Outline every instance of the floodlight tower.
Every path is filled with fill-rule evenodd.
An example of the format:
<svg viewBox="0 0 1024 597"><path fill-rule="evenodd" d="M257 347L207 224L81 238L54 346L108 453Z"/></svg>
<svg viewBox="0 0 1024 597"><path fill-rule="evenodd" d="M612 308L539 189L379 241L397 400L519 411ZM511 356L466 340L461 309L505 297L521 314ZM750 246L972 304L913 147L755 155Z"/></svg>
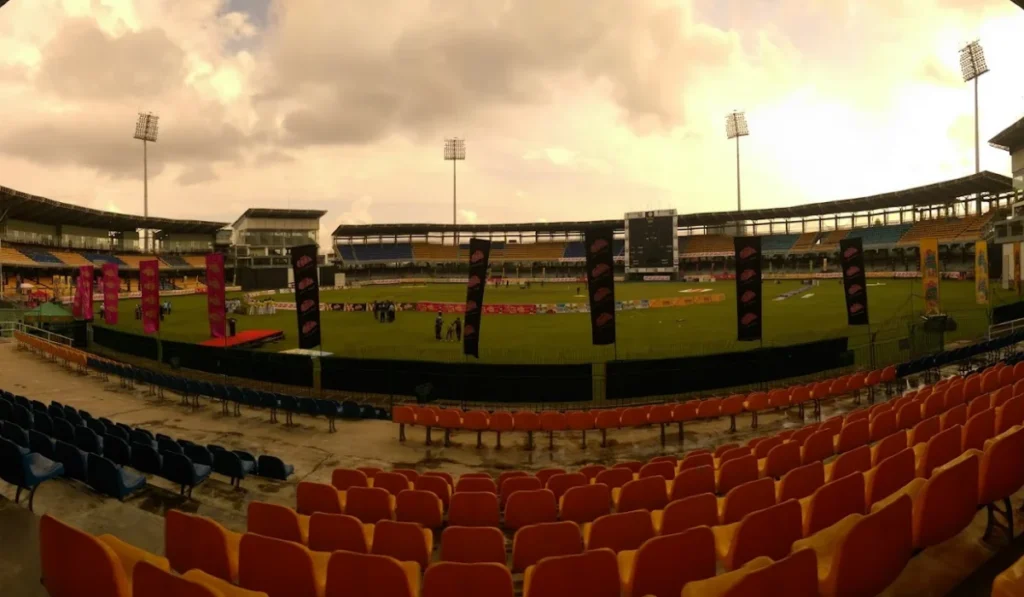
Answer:
<svg viewBox="0 0 1024 597"><path fill-rule="evenodd" d="M726 125L727 139L735 139L736 143L736 175L737 197L737 211L742 212L741 198L740 137L749 136L749 128L743 111L735 110L726 117Z"/></svg>
<svg viewBox="0 0 1024 597"><path fill-rule="evenodd" d="M446 138L444 144L444 160L448 161L452 161L453 167L453 226L457 226L457 205L456 182L456 165L458 161L462 161L466 159L465 139L453 137L451 138ZM456 252L458 258L459 244L457 231L453 230L454 240Z"/></svg>
<svg viewBox="0 0 1024 597"><path fill-rule="evenodd" d="M989 71L980 42L976 40L969 43L960 50L960 63L964 82L974 81L975 134L975 157L976 173L980 172L979 113L978 88L978 78Z"/></svg>
<svg viewBox="0 0 1024 597"><path fill-rule="evenodd" d="M159 116L149 113L139 113L134 138L142 141L144 161L144 216L148 221L148 161L147 142L156 142L158 134L158 124ZM143 230L144 238L144 252L149 252L149 228Z"/></svg>

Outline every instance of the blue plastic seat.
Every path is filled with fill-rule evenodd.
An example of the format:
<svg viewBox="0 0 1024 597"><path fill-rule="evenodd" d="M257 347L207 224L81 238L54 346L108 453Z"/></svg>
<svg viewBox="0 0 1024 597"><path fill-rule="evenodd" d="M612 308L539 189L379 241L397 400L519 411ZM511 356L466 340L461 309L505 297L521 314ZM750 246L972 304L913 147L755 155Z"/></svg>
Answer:
<svg viewBox="0 0 1024 597"><path fill-rule="evenodd" d="M361 418L361 411L360 407L356 402L349 400L342 401L342 409L343 417L349 419L356 419Z"/></svg>
<svg viewBox="0 0 1024 597"><path fill-rule="evenodd" d="M97 435L102 436L107 433L107 425L102 422L98 420L92 419L87 419L85 422L85 426L94 431Z"/></svg>
<svg viewBox="0 0 1024 597"><path fill-rule="evenodd" d="M299 412L311 416L316 417L319 413L319 411L316 400L312 398L301 397L297 400Z"/></svg>
<svg viewBox="0 0 1024 597"><path fill-rule="evenodd" d="M27 409L31 410L31 401L27 398L23 396L15 395L14 400L15 404L22 406Z"/></svg>
<svg viewBox="0 0 1024 597"><path fill-rule="evenodd" d="M48 406L47 413L50 415L51 419L65 419L65 411L63 407L55 403Z"/></svg>
<svg viewBox="0 0 1024 597"><path fill-rule="evenodd" d="M29 437L27 430L16 424L8 421L4 421L0 430L0 436L24 448L29 448L30 444Z"/></svg>
<svg viewBox="0 0 1024 597"><path fill-rule="evenodd" d="M183 454L171 452L163 452L163 468L161 476L181 486L181 495L186 495L186 487L188 497L191 498L191 494L194 487L209 477L212 471L211 467L207 465L197 464Z"/></svg>
<svg viewBox="0 0 1024 597"><path fill-rule="evenodd" d="M342 405L338 401L321 399L316 401L319 412L327 417L329 425L329 432L333 432L336 431L335 422L336 418L341 417L343 412Z"/></svg>
<svg viewBox="0 0 1024 597"><path fill-rule="evenodd" d="M294 466L292 465L283 463L279 458L268 455L261 455L258 459L258 463L257 474L264 477L281 480L285 480L294 473Z"/></svg>
<svg viewBox="0 0 1024 597"><path fill-rule="evenodd" d="M55 459L63 464L65 476L85 482L87 482L87 469L88 453L80 449L74 444L58 440L56 443Z"/></svg>
<svg viewBox="0 0 1024 597"><path fill-rule="evenodd" d="M75 443L75 426L70 423L67 419L53 419L53 435L54 439L58 439L63 442Z"/></svg>
<svg viewBox="0 0 1024 597"><path fill-rule="evenodd" d="M209 466L214 466L214 456L208 448L190 442L188 445L183 446L184 450L184 454L196 464L201 464Z"/></svg>
<svg viewBox="0 0 1024 597"><path fill-rule="evenodd" d="M31 400L31 410L34 412L40 412L47 413L47 405L41 401L35 400Z"/></svg>
<svg viewBox="0 0 1024 597"><path fill-rule="evenodd" d="M184 450L180 443L158 434L157 439L159 453L170 452L180 454L184 454Z"/></svg>
<svg viewBox="0 0 1024 597"><path fill-rule="evenodd" d="M13 413L13 405L11 402L3 400L5 401L0 401L0 421L8 421L12 419Z"/></svg>
<svg viewBox="0 0 1024 597"><path fill-rule="evenodd" d="M88 484L95 490L100 493L123 501L125 497L145 486L146 482L145 476L128 469L120 467L110 460L101 456L92 455L88 460Z"/></svg>
<svg viewBox="0 0 1024 597"><path fill-rule="evenodd" d="M32 452L36 452L47 458L55 460L55 441L53 438L35 430L29 430L29 447Z"/></svg>
<svg viewBox="0 0 1024 597"><path fill-rule="evenodd" d="M132 462L131 457L131 449L127 441L118 437L108 434L104 439L104 457L109 459L119 465L126 466L130 466Z"/></svg>
<svg viewBox="0 0 1024 597"><path fill-rule="evenodd" d="M97 420L104 425L105 429L108 429L116 426L114 422L107 418L103 417L99 417Z"/></svg>
<svg viewBox="0 0 1024 597"><path fill-rule="evenodd" d="M84 419L77 410L70 406L66 406L64 410L65 415L65 419L72 425L80 425L84 424Z"/></svg>
<svg viewBox="0 0 1024 597"><path fill-rule="evenodd" d="M46 435L53 435L53 420L46 412L34 412L34 422L33 429L34 429Z"/></svg>
<svg viewBox="0 0 1024 597"><path fill-rule="evenodd" d="M260 406L269 409L270 413L270 422L277 422L277 410L281 408L281 403L279 397L275 394L267 392L259 392L259 398Z"/></svg>
<svg viewBox="0 0 1024 597"><path fill-rule="evenodd" d="M214 462L214 470L219 474L229 477L233 486L240 487L241 480L245 478L248 474L254 474L257 469L257 463L250 454L244 452L221 450L213 452Z"/></svg>
<svg viewBox="0 0 1024 597"><path fill-rule="evenodd" d="M114 437L122 440L126 443L130 441L130 432L125 427L120 425L114 426L107 426L107 436Z"/></svg>
<svg viewBox="0 0 1024 597"><path fill-rule="evenodd" d="M154 446L148 443L133 443L131 446L132 467L144 473L156 475L161 475L163 468L163 458Z"/></svg>
<svg viewBox="0 0 1024 597"><path fill-rule="evenodd" d="M359 404L359 417L362 419L372 419L376 418L376 409L373 405L365 404Z"/></svg>
<svg viewBox="0 0 1024 597"><path fill-rule="evenodd" d="M78 410L78 414L82 417L82 419L86 421L94 418L92 416L88 411L83 410L79 409L81 410Z"/></svg>
<svg viewBox="0 0 1024 597"><path fill-rule="evenodd" d="M292 418L293 413L300 412L298 402L294 396L281 395L279 398L281 408L286 414L286 425L293 425Z"/></svg>
<svg viewBox="0 0 1024 597"><path fill-rule="evenodd" d="M92 454L103 455L103 438L92 429L87 427L79 426L75 428L75 444L81 449Z"/></svg>
<svg viewBox="0 0 1024 597"><path fill-rule="evenodd" d="M12 408L12 415L11 420L20 426L25 429L29 429L33 428L34 422L34 415L28 407L20 404L15 404Z"/></svg>
<svg viewBox="0 0 1024 597"><path fill-rule="evenodd" d="M50 406L53 406L63 410L64 406L63 404L57 401L53 400L51 400Z"/></svg>
<svg viewBox="0 0 1024 597"><path fill-rule="evenodd" d="M0 478L16 486L15 504L19 502L22 489L29 489L29 508L32 512L34 505L34 495L38 487L45 481L63 474L64 469L61 464L53 461L38 453L24 454L15 443L0 438Z"/></svg>

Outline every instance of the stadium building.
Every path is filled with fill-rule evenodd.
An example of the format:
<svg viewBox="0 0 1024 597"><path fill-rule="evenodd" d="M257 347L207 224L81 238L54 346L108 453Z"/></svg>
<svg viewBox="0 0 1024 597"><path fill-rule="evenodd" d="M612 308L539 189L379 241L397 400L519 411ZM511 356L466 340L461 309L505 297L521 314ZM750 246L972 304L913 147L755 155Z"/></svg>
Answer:
<svg viewBox="0 0 1024 597"><path fill-rule="evenodd" d="M320 220L327 212L318 210L250 208L231 225L231 244L229 260L235 268L237 275L236 281L246 289L266 289L285 288L292 282L289 253L290 247L312 244L319 246L319 232Z"/></svg>

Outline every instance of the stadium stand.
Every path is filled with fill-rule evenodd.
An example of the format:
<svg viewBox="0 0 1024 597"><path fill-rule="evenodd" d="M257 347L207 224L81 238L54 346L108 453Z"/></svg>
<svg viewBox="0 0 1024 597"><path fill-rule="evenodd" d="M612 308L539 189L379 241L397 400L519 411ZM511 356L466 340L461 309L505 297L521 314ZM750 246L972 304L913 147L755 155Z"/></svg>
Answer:
<svg viewBox="0 0 1024 597"><path fill-rule="evenodd" d="M563 257L566 248L565 243L555 242L544 242L542 243L506 243L498 256L497 261L556 261Z"/></svg>
<svg viewBox="0 0 1024 597"><path fill-rule="evenodd" d="M67 251L51 251L51 253L66 265L79 267L86 265L94 265L92 263L79 253Z"/></svg>
<svg viewBox="0 0 1024 597"><path fill-rule="evenodd" d="M731 237L725 235L713 234L708 235L692 235L687 238L686 247L686 255L697 255L711 253L727 253L733 251L733 242Z"/></svg>
<svg viewBox="0 0 1024 597"><path fill-rule="evenodd" d="M440 261L453 261L456 257L456 248L452 245L446 245L427 243L413 243L413 256L415 261L427 261L431 262ZM353 250L355 247L348 245L341 245L342 255L344 259L356 259ZM351 257L347 254L352 254Z"/></svg>
<svg viewBox="0 0 1024 597"><path fill-rule="evenodd" d="M796 242L800 239L801 235L793 234L787 235L770 235L762 237L762 251L788 251L794 248Z"/></svg>
<svg viewBox="0 0 1024 597"><path fill-rule="evenodd" d="M82 255L85 259L95 264L113 263L123 267L127 265L126 263L116 256L112 254L89 252L83 252Z"/></svg>
<svg viewBox="0 0 1024 597"><path fill-rule="evenodd" d="M23 247L19 247L20 251L31 259L39 263L50 264L62 264L62 261L48 251L36 248Z"/></svg>
<svg viewBox="0 0 1024 597"><path fill-rule="evenodd" d="M814 248L814 244L818 241L818 232L805 232L798 237L790 250L795 251L801 251Z"/></svg>
<svg viewBox="0 0 1024 597"><path fill-rule="evenodd" d="M916 222L902 237L898 243L903 244L915 243L925 238L935 238L941 241L948 241L961 236L966 232L969 226L975 226L977 230L984 226L986 219L972 217L970 218L946 218L923 220ZM981 220L980 225L976 220Z"/></svg>
<svg viewBox="0 0 1024 597"><path fill-rule="evenodd" d="M138 269L140 261L152 260L153 256L138 254L133 255L123 254L118 254L117 257L128 269Z"/></svg>
<svg viewBox="0 0 1024 597"><path fill-rule="evenodd" d="M201 255L186 255L182 257L186 262L189 267L196 268L206 268L205 256Z"/></svg>
<svg viewBox="0 0 1024 597"><path fill-rule="evenodd" d="M566 244L563 253L563 258L568 259L584 259L586 255L585 245L581 242L570 242Z"/></svg>
<svg viewBox="0 0 1024 597"><path fill-rule="evenodd" d="M898 225L876 226L864 228L858 228L847 231L849 233L843 238L862 238L864 246L896 244L915 224L900 224Z"/></svg>
<svg viewBox="0 0 1024 597"><path fill-rule="evenodd" d="M839 241L845 239L850 232L850 229L835 229L827 232L821 235L818 247L826 247L831 248L838 245Z"/></svg>
<svg viewBox="0 0 1024 597"><path fill-rule="evenodd" d="M975 240L982 237L984 230L991 222L995 216L995 211L990 211L980 215L973 215L965 218L966 224L964 228L956 238L958 240L962 239L969 240Z"/></svg>
<svg viewBox="0 0 1024 597"><path fill-rule="evenodd" d="M39 265L36 261L21 251L13 247L5 245L0 248L0 261L6 265L21 265L28 266Z"/></svg>
<svg viewBox="0 0 1024 597"><path fill-rule="evenodd" d="M189 262L184 259L181 255L173 254L165 254L160 256L160 260L170 267L192 267Z"/></svg>

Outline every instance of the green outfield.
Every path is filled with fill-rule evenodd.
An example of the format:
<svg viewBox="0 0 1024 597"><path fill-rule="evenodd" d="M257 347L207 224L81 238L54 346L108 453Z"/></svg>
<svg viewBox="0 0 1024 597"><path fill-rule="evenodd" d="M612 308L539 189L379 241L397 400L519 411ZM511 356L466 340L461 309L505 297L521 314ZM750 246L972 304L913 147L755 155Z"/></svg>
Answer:
<svg viewBox="0 0 1024 597"><path fill-rule="evenodd" d="M594 347L590 344L589 314L519 315L485 315L481 325L481 361L515 363L598 362L615 358L655 358L724 352L758 347L756 343L736 343L734 282L714 283L621 283L615 287L617 300L692 296L695 288L725 294L726 301L712 304L620 312L617 323L618 346ZM434 313L399 312L393 324L380 324L368 313L328 312L322 313L323 350L339 356L446 361L462 361L461 344L434 340ZM765 284L764 319L765 346L782 345L847 334L851 337L851 347L867 344L867 329L846 327L842 285L831 279L780 301L776 297L802 288L798 281ZM916 320L922 306L920 280L888 279L869 281L869 311L877 342L895 342L906 335L907 322ZM321 302L369 302L375 300L461 302L465 300L465 287L454 284L366 287L322 292ZM975 303L974 283L945 281L941 285L942 307L956 319L960 328L947 336L947 341L977 337L987 331L988 311ZM160 338L197 343L208 338L205 295L170 298L174 312L162 323ZM488 287L486 303L585 303L585 289L576 284L554 283L523 290L516 287ZM286 332L285 340L266 346L263 350L278 351L296 347L296 312L280 311L273 315L253 316L235 315L239 329L277 329ZM142 334L141 322L134 319L135 300L122 301L119 330ZM1007 293L997 291L993 302L999 304L1012 300ZM276 300L291 301L291 295L277 295ZM455 316L445 315L447 325Z"/></svg>

